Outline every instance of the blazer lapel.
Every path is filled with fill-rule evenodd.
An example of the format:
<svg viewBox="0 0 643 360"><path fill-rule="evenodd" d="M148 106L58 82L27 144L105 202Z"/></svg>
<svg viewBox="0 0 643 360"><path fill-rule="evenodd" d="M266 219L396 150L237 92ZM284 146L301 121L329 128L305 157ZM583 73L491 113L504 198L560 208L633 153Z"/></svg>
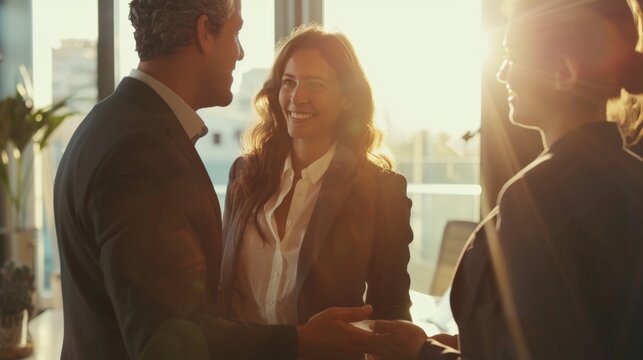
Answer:
<svg viewBox="0 0 643 360"><path fill-rule="evenodd" d="M232 300L234 280L236 272L235 268L238 254L238 245L242 236L244 236L246 223L241 221L241 213L238 207L240 201L235 201L231 189L231 182L236 179L241 168L242 161L240 157L232 166L231 173L235 175L229 179L228 190L226 194L224 217L224 229L223 234L224 238L222 264L221 267L221 281L219 285L219 297L218 302L223 304L223 309L225 316L232 316Z"/></svg>
<svg viewBox="0 0 643 360"><path fill-rule="evenodd" d="M352 189L357 158L349 150L342 146L338 146L333 159L324 177L322 186L302 243L298 262L297 277L295 285L295 294L299 293L304 282L324 246L330 231L341 209Z"/></svg>
<svg viewBox="0 0 643 360"><path fill-rule="evenodd" d="M208 196L217 214L217 218L213 220L218 222L218 228L221 229L221 214L220 205L214 187L205 167L195 147L187 137L183 128L175 129L170 129L170 135L179 149L188 160L195 172L199 177L204 188L206 188ZM171 114L177 124L178 124L178 119Z"/></svg>

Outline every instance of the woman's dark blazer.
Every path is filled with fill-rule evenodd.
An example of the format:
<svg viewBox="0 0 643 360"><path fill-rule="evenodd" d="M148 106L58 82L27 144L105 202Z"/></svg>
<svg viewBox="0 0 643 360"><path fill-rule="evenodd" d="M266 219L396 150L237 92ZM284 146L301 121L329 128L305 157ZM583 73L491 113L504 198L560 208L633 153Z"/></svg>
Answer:
<svg viewBox="0 0 643 360"><path fill-rule="evenodd" d="M460 346L463 359L517 359L526 354L532 359L643 359L643 162L641 158L623 148L623 142L615 123L589 123L560 139L545 153L506 184L499 197L498 206L474 233L465 248L452 285L451 300L452 309L460 331ZM503 295L500 284L506 284L508 291Z"/></svg>
<svg viewBox="0 0 643 360"><path fill-rule="evenodd" d="M346 148L339 145L327 171L301 247L295 291L298 297L298 321L303 324L313 315L326 308L334 306L359 306L366 302L374 307L372 318L385 319L411 319L409 309L411 304L409 294L410 279L406 269L409 258L409 245L413 236L410 226L411 201L406 194L406 181L404 177L394 172L382 169L367 161L360 161ZM238 175L243 165L243 158L238 158L231 168L224 215L224 256L222 262L222 293L225 314L234 318L231 307L239 244L242 240L246 222L240 219L239 206L242 194L232 192L231 185ZM368 283L365 301L363 295Z"/></svg>

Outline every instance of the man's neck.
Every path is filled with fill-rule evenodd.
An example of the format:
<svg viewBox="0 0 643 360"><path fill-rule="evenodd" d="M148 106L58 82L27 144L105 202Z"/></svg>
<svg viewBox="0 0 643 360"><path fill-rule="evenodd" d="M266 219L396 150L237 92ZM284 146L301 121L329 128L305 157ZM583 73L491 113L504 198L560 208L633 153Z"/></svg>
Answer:
<svg viewBox="0 0 643 360"><path fill-rule="evenodd" d="M137 69L153 77L157 80L165 85L180 97L191 107L196 111L201 107L197 99L195 88L196 81L192 80L192 76L181 59L173 56L169 56L161 58L139 62Z"/></svg>

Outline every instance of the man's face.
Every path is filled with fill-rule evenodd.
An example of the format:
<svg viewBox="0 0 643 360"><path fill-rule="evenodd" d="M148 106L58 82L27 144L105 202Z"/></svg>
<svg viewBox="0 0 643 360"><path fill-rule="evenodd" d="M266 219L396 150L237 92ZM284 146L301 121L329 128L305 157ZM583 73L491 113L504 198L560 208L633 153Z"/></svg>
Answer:
<svg viewBox="0 0 643 360"><path fill-rule="evenodd" d="M236 1L233 13L224 24L219 34L214 37L213 42L213 46L214 50L207 64L210 76L204 77L203 80L207 82L204 88L210 93L210 97L213 106L228 106L232 100L231 86L233 81L232 73L238 61L244 58L244 52L239 40L239 31L241 30L243 22L241 14L241 5L240 1Z"/></svg>

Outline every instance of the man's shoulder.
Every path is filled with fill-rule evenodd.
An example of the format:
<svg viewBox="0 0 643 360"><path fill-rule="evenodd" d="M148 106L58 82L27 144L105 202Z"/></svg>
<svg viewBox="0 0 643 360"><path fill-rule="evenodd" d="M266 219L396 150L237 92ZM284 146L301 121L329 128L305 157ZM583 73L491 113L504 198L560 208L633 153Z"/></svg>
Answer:
<svg viewBox="0 0 643 360"><path fill-rule="evenodd" d="M157 158L162 155L158 150L169 151L175 147L171 146L172 138L166 130L171 126L171 119L163 119L162 116L168 117L172 114L160 116L129 95L117 91L109 97L95 105L78 127L68 143L61 166L82 169L82 173L89 174L94 172L109 158L121 162L133 162L134 158L144 156ZM151 165L149 159L146 164ZM165 156L167 162L169 157Z"/></svg>
<svg viewBox="0 0 643 360"><path fill-rule="evenodd" d="M92 148L94 153L98 153L101 147L109 147L128 134L137 132L137 128L146 128L140 123L147 122L149 115L141 107L121 96L113 95L95 105L82 121L74 133L67 148L67 151L78 151L74 149Z"/></svg>
<svg viewBox="0 0 643 360"><path fill-rule="evenodd" d="M84 119L74 135L80 142L84 141L97 144L118 142L124 137L134 134L157 133L168 128L175 130L181 128L176 117L164 101L148 86L138 80L130 78L125 78L111 95L96 104Z"/></svg>
<svg viewBox="0 0 643 360"><path fill-rule="evenodd" d="M145 105L129 94L124 92L117 91L96 104L86 116L86 120L109 118L114 125L119 125L114 122L120 119L137 118L139 121L144 120L150 116L152 112Z"/></svg>

